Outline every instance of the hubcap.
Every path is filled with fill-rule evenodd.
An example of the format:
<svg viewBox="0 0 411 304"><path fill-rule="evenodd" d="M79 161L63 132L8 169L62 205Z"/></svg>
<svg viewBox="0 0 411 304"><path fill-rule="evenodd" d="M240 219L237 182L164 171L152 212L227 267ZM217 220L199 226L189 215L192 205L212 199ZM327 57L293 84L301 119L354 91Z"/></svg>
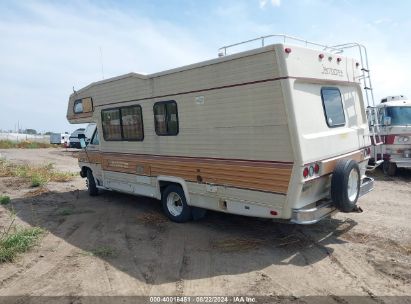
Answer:
<svg viewBox="0 0 411 304"><path fill-rule="evenodd" d="M352 202L356 199L359 189L358 185L359 177L357 170L352 169L349 175L348 183L348 187L347 192L349 200Z"/></svg>
<svg viewBox="0 0 411 304"><path fill-rule="evenodd" d="M183 204L182 199L179 194L175 193L176 192L170 192L167 198L167 207L172 216L179 216L183 211Z"/></svg>

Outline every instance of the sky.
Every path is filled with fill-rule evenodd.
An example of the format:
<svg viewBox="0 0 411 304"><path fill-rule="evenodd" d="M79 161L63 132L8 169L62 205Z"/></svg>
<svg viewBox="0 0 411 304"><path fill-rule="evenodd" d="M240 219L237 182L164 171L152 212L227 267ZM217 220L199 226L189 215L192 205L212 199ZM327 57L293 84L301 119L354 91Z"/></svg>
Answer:
<svg viewBox="0 0 411 304"><path fill-rule="evenodd" d="M0 0L0 129L13 130L19 124L21 128L32 128L38 131L71 132L79 126L69 124L66 119L67 103L70 94L92 82L131 72L152 73L217 57L217 50L221 46L265 35L281 33L331 45L349 42L360 42L367 47L375 98L379 101L383 96L404 94L411 97L411 87L408 82L411 77L411 1L329 0L152 0L126 1L91 0L67 1L10 1Z"/></svg>

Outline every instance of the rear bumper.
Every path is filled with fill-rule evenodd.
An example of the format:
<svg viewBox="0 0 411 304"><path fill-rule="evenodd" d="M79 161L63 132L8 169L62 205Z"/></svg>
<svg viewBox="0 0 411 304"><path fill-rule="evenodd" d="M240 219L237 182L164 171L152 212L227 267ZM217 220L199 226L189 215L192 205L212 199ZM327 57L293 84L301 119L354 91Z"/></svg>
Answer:
<svg viewBox="0 0 411 304"><path fill-rule="evenodd" d="M338 211L333 205L331 201L326 201L315 207L307 209L302 208L300 209L293 209L292 214L291 222L297 224L313 224L331 215L333 213Z"/></svg>
<svg viewBox="0 0 411 304"><path fill-rule="evenodd" d="M401 159L390 159L390 162L395 163L398 168L411 168L411 159L409 158L405 158Z"/></svg>
<svg viewBox="0 0 411 304"><path fill-rule="evenodd" d="M338 211L334 206L331 200L328 200L323 202L317 206L311 208L307 208L293 209L292 213L291 222L297 224L313 224L325 218L330 216L334 213ZM374 179L369 177L365 177L362 181L360 188L359 198L366 194L370 192L374 189Z"/></svg>

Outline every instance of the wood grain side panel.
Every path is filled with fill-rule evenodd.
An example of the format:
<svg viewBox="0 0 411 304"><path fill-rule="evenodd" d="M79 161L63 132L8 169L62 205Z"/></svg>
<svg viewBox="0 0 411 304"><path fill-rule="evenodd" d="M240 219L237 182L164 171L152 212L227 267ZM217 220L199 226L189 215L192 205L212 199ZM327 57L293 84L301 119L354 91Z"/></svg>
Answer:
<svg viewBox="0 0 411 304"><path fill-rule="evenodd" d="M93 112L89 112L85 113L73 114L69 114L67 115L67 119L70 120L82 118L91 118L93 116Z"/></svg>
<svg viewBox="0 0 411 304"><path fill-rule="evenodd" d="M195 158L134 155L129 154L125 155L112 153L94 153L88 153L88 162L97 163L101 163L103 170L125 173L152 176L166 175L179 177L192 182L209 183L240 188L250 189L285 194L287 193L293 164L289 163L259 162L252 161L234 160L201 159ZM83 151L79 155L79 161L87 162L87 157Z"/></svg>
<svg viewBox="0 0 411 304"><path fill-rule="evenodd" d="M95 164L101 164L102 162L102 153L98 152L88 152L80 151L78 154L78 160L79 162L83 162Z"/></svg>
<svg viewBox="0 0 411 304"><path fill-rule="evenodd" d="M321 169L322 167L321 174L324 175L329 174L333 172L336 165L339 160L346 159L351 159L356 161L357 162L362 162L364 159L364 155L362 150L358 150L351 153L340 156L333 158L321 161L320 164Z"/></svg>

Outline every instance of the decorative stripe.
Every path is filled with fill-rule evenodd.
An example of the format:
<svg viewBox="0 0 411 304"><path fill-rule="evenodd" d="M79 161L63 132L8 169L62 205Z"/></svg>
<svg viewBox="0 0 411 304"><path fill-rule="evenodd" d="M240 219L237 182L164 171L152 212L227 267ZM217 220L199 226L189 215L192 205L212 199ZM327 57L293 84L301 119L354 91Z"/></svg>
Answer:
<svg viewBox="0 0 411 304"><path fill-rule="evenodd" d="M267 161L239 160L186 157L147 155L141 155L114 153L86 152L79 152L79 161L89 163L101 164L103 170L133 174L151 176L165 175L179 177L187 181L214 184L233 187L285 194L287 193L293 165L292 163L286 163Z"/></svg>

